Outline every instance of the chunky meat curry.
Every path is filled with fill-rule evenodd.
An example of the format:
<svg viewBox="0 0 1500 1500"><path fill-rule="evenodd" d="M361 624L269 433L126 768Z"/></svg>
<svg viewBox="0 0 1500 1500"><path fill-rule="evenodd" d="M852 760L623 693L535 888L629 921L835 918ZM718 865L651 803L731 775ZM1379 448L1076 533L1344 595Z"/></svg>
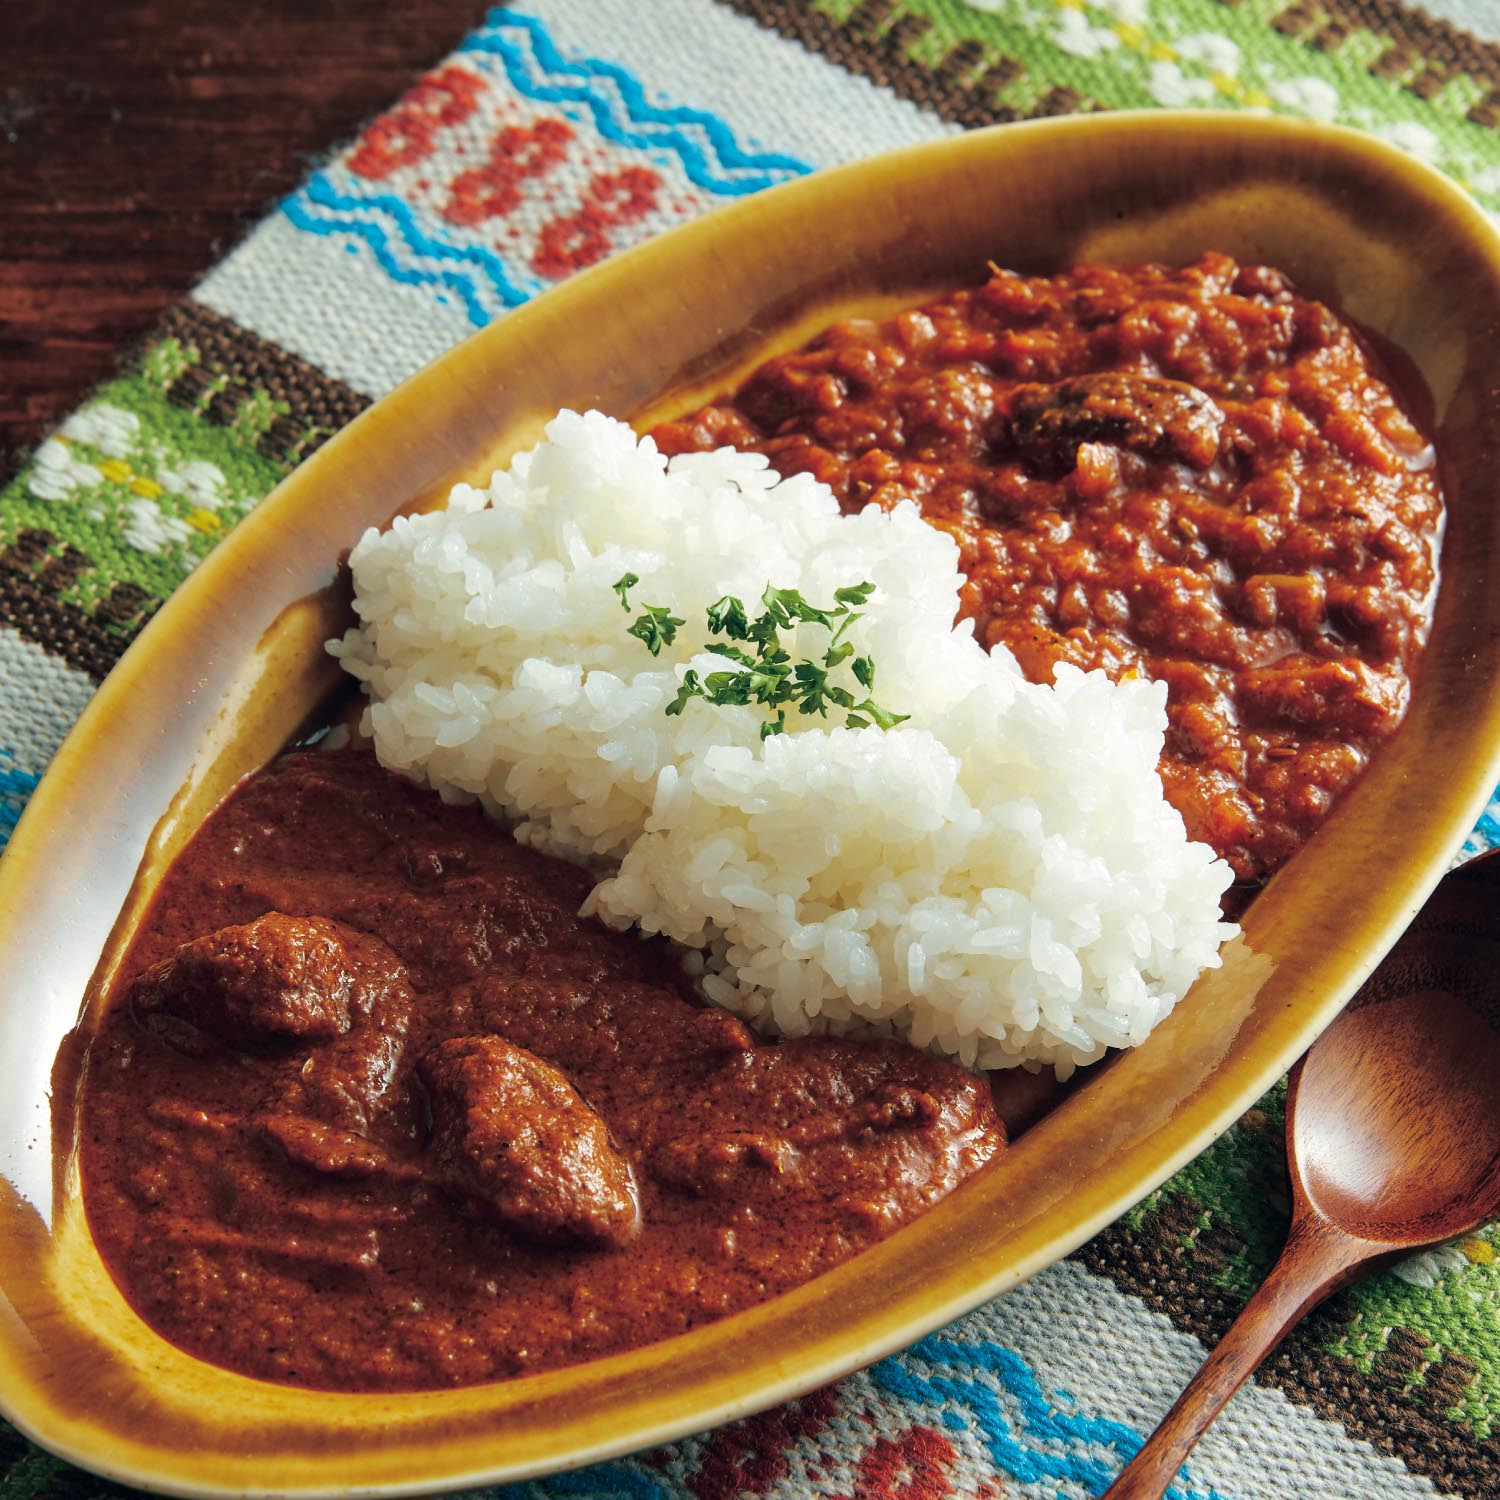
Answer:
<svg viewBox="0 0 1500 1500"><path fill-rule="evenodd" d="M681 1332L796 1286L875 1242L940 1198L1004 1147L985 1080L895 1041L760 1041L734 1016L702 1006L666 948L576 915L592 880L583 870L519 845L475 808L451 808L357 752L290 754L245 784L176 860L129 955L113 1007L90 1051L82 1109L82 1164L89 1225L110 1269L142 1317L181 1347L251 1375L321 1387L395 1390L470 1383L572 1363Z"/></svg>

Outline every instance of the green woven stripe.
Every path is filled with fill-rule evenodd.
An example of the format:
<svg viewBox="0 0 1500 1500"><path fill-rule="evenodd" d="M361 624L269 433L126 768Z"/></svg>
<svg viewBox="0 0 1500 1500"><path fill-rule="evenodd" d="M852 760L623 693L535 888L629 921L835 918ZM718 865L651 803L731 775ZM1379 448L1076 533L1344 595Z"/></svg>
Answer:
<svg viewBox="0 0 1500 1500"><path fill-rule="evenodd" d="M128 443L110 443L113 455L86 438L55 437L0 496L0 546L12 541L25 528L45 529L89 558L73 582L55 593L59 599L90 613L118 582L134 583L156 601L164 599L208 551L283 475L285 468L259 456L236 429L213 428L167 401L161 384L144 371L102 385L66 427L108 422L124 430L116 414L135 418L136 432ZM43 463L60 448L68 467L61 469ZM68 484L66 499L49 497L61 484ZM177 492L163 486L163 478L183 485ZM100 477L74 479L88 468Z"/></svg>
<svg viewBox="0 0 1500 1500"><path fill-rule="evenodd" d="M1358 1284L1332 1301L1321 1316L1296 1329L1291 1340L1327 1360L1330 1378L1338 1368L1355 1370L1432 1416L1464 1426L1475 1441L1494 1437L1500 1413L1500 1232L1492 1228ZM1186 1305L1195 1285L1220 1289L1238 1307L1267 1273L1285 1238L1290 1206L1284 1154L1284 1083L1194 1161L1126 1216L1121 1227L1158 1244L1179 1266L1177 1298Z"/></svg>
<svg viewBox="0 0 1500 1500"><path fill-rule="evenodd" d="M1486 205L1500 208L1500 133L1467 117L1487 100L1493 83L1479 72L1486 59L1476 50L1469 70L1417 59L1387 77L1370 70L1399 57L1400 36L1380 33L1367 21L1329 47L1331 7L1309 0L1294 8L1284 0L1244 0L1235 6L1209 0L1117 0L1108 5L1062 0L1008 0L980 9L957 0L907 0L891 10L864 0L816 0L817 10L949 82L982 88L993 104L1022 115L1033 114L1060 85L1078 93L1084 107L1133 108L1175 104L1313 114L1387 135L1467 184ZM983 88L985 70L1006 58L1022 65L1022 71L998 88ZM950 67L956 47L976 43L978 52L956 72Z"/></svg>
<svg viewBox="0 0 1500 1500"><path fill-rule="evenodd" d="M100 387L0 493L0 622L13 625L99 676L155 608L224 535L310 450L369 403L363 397L204 309L185 305L170 312L156 334L119 377Z"/></svg>

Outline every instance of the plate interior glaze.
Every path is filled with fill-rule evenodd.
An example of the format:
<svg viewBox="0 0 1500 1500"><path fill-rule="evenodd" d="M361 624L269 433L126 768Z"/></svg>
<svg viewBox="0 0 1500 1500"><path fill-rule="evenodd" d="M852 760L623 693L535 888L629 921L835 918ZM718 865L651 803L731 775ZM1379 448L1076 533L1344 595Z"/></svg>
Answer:
<svg viewBox="0 0 1500 1500"><path fill-rule="evenodd" d="M659 1443L785 1400L908 1343L1061 1257L1199 1151L1270 1085L1333 1015L1422 904L1494 786L1500 749L1500 407L1500 246L1487 222L1455 188L1395 152L1348 132L1236 115L1148 113L1003 126L817 175L717 212L571 281L471 339L363 415L286 480L167 603L101 689L36 793L0 866L0 1038L8 1085L0 1096L0 1397L7 1416L44 1445L103 1474L177 1494L403 1494L522 1478ZM1450 507L1437 612L1406 723L1317 837L1252 906L1242 938L1143 1047L1116 1060L1025 1134L1001 1162L868 1253L777 1301L667 1343L544 1375L439 1394L342 1396L257 1382L201 1363L154 1336L122 1302L89 1240L71 1147L77 1054L65 1051L48 1098L55 1055L82 1012L85 1036L118 957L167 861L235 781L273 755L335 683L320 646L347 608L331 585L339 553L398 510L435 503L457 479L481 482L560 406L597 407L647 426L844 312L881 312L984 277L987 260L1033 273L1084 261L1189 260L1208 248L1277 265L1397 349L1430 397Z"/></svg>

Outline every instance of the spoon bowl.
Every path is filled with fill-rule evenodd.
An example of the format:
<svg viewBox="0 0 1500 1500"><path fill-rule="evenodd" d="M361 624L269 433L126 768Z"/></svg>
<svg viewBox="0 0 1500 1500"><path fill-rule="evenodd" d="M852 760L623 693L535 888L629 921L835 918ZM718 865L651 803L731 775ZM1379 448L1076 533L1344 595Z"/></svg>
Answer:
<svg viewBox="0 0 1500 1500"><path fill-rule="evenodd" d="M1102 1500L1159 1500L1208 1424L1299 1319L1338 1289L1384 1264L1477 1228L1500 1213L1500 854L1497 849L1445 877L1412 926L1290 1074L1287 1104L1287 1149L1292 1192L1292 1222L1285 1247L1275 1266L1166 1417L1106 1493Z"/></svg>
<svg viewBox="0 0 1500 1500"><path fill-rule="evenodd" d="M1466 994L1433 984L1374 997L1346 1013L1306 1056L1287 1106L1294 1189L1310 1209L1350 1236L1399 1249L1411 1249L1465 1232L1500 1206L1500 1114L1495 1108L1500 1066L1500 1026ZM1490 970L1500 989L1500 966Z"/></svg>

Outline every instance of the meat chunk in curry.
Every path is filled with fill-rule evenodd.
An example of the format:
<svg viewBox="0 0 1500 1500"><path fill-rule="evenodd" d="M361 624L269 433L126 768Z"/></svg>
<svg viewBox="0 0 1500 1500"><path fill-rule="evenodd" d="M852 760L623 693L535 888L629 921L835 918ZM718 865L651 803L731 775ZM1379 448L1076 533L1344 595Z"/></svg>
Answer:
<svg viewBox="0 0 1500 1500"><path fill-rule="evenodd" d="M607 1128L558 1070L497 1035L450 1037L431 1050L418 1067L432 1105L433 1147L446 1188L525 1239L543 1245L624 1246L640 1228L640 1209L631 1166L610 1143Z"/></svg>

